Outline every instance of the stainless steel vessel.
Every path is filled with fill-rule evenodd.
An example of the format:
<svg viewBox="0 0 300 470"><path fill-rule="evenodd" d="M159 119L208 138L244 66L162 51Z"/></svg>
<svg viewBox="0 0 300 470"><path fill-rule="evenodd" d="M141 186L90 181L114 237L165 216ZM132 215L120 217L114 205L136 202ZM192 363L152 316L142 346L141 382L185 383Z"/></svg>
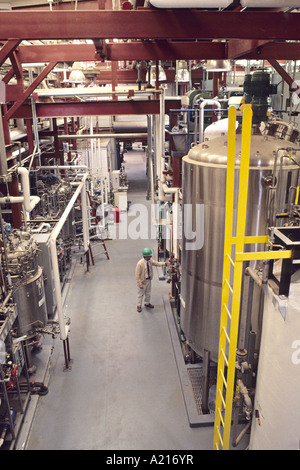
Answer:
<svg viewBox="0 0 300 470"><path fill-rule="evenodd" d="M6 252L8 273L12 281L13 289L13 296L17 306L18 312L18 334L21 336L26 335L27 337L36 335L36 328L43 328L47 323L47 316L44 287L43 272L37 261L38 248L36 243L28 232L18 230L14 230L8 236L6 242Z"/></svg>
<svg viewBox="0 0 300 470"><path fill-rule="evenodd" d="M227 142L225 136L194 146L183 160L183 183L182 187L183 199L182 269L181 288L181 326L187 340L193 350L203 357L209 351L211 360L218 361L219 321L221 306L221 289L223 262L226 184ZM299 178L299 167L289 157L293 151L297 152L299 148L296 144L279 139L272 136L252 135L251 144L248 199L246 229L246 235L267 235L268 227L275 224L275 212L281 212L287 208L290 187L296 186ZM201 245L195 249L187 249L190 241L187 237L191 230L191 223L195 231L196 221L187 218L189 213L193 214L193 219L197 213L197 207L203 207L198 213L201 217ZM238 166L241 144L241 134L236 134L236 161ZM237 206L238 184L235 184L235 209ZM299 160L300 154L295 152L294 157ZM193 212L188 211L189 204ZM258 246L254 249L262 249Z"/></svg>
<svg viewBox="0 0 300 470"><path fill-rule="evenodd" d="M14 291L14 298L16 302L18 310L18 333L20 336L27 335L27 337L36 335L36 329L45 327L47 323L47 314L46 309L44 285L42 268L38 266L35 275L28 279L23 281Z"/></svg>

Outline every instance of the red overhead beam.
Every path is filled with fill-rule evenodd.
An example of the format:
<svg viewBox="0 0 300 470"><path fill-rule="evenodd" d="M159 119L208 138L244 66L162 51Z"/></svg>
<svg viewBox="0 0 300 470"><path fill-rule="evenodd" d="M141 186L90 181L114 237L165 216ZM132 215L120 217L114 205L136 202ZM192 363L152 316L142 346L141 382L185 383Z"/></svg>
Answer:
<svg viewBox="0 0 300 470"><path fill-rule="evenodd" d="M39 45L19 46L17 54L21 63L49 62L53 61L60 62L89 61L100 60L96 56L96 50L94 44L46 44L44 45Z"/></svg>
<svg viewBox="0 0 300 470"><path fill-rule="evenodd" d="M225 42L210 42L206 41L198 42L173 42L165 40L152 41L126 42L106 45L106 60L116 61L123 60L169 60L184 59L188 60L213 59L221 59L225 58ZM55 60L59 62L88 61L100 60L100 56L97 53L94 45L90 44L58 44L56 45L43 45L21 46L18 49L18 56L21 63L44 62Z"/></svg>
<svg viewBox="0 0 300 470"><path fill-rule="evenodd" d="M272 66L289 86L291 91L293 91L300 95L300 88L299 86L294 80L285 70L276 60L272 59L268 59L269 62Z"/></svg>
<svg viewBox="0 0 300 470"><path fill-rule="evenodd" d="M259 46L244 55L243 58L248 59L264 59L293 60L300 60L300 43L292 42L269 42L269 43Z"/></svg>
<svg viewBox="0 0 300 470"><path fill-rule="evenodd" d="M242 12L230 11L211 11L192 9L141 9L142 10L119 11L98 10L90 11L53 11L48 13L37 11L19 11L1 12L0 17L0 40L6 40L10 38L21 39L85 39L102 38L111 39L115 38L124 39L207 39L265 39L300 40L299 18L298 13L292 13L257 11Z"/></svg>
<svg viewBox="0 0 300 470"><path fill-rule="evenodd" d="M31 94L36 88L44 79L48 74L55 66L57 62L50 62L38 76L30 85L24 92L21 97L17 100L5 114L4 116L6 120L8 120L14 117L16 112L22 105L25 101Z"/></svg>
<svg viewBox="0 0 300 470"><path fill-rule="evenodd" d="M227 58L230 59L235 59L243 57L247 54L258 48L263 46L267 43L269 43L269 41L261 40L247 40L243 41L237 40L230 40L227 44Z"/></svg>
<svg viewBox="0 0 300 470"><path fill-rule="evenodd" d="M264 59L270 58L290 60L300 60L300 43L294 42L275 42L252 40L231 40L227 43L223 42L195 41L178 42L176 41L158 40L152 41L126 42L106 45L106 59L111 61L152 60L173 60L180 59L191 60L224 59L228 58L233 59L239 58ZM56 60L60 62L89 61L101 60L100 59L93 44L56 44L50 45L41 45L19 46L16 53L20 63L48 62Z"/></svg>
<svg viewBox="0 0 300 470"><path fill-rule="evenodd" d="M219 59L225 59L225 48L226 44L223 42L193 41L180 42L163 40L158 40L154 41L148 41L127 43L107 44L107 60L175 60L180 59L184 60Z"/></svg>
<svg viewBox="0 0 300 470"><path fill-rule="evenodd" d="M139 101L135 100L128 100L126 101L121 101L73 102L65 103L61 102L57 103L36 103L36 112L38 118L71 117L101 115L123 115L138 114L142 115L159 114L160 110L160 104L159 100L143 100ZM31 118L32 114L31 105L22 105L13 115L14 118ZM180 108L181 104L180 100L176 99L165 100L165 112L168 113L170 109L176 109Z"/></svg>

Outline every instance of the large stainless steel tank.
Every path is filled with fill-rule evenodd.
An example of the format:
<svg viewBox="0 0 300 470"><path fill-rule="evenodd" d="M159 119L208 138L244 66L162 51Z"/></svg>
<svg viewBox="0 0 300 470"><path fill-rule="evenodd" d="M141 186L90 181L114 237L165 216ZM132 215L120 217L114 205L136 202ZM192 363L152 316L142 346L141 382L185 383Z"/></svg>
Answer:
<svg viewBox="0 0 300 470"><path fill-rule="evenodd" d="M21 336L25 335L30 336L36 335L36 328L40 328L46 326L47 322L47 316L42 268L38 265L37 260L38 248L36 243L27 231L15 230L7 237L6 245L7 269L12 281L13 289L13 296L17 306L18 312L18 334Z"/></svg>
<svg viewBox="0 0 300 470"><path fill-rule="evenodd" d="M218 361L219 321L221 306L221 288L223 264L226 182L227 144L225 136L194 146L183 160L183 183L182 187L183 199L182 269L181 288L181 326L187 340L194 351L203 357L205 351L209 351L211 360ZM296 144L278 139L272 136L252 135L251 144L248 199L246 229L246 235L265 235L269 226L274 224L274 214L276 210L282 211L286 206L288 194L287 187L298 185L299 167L287 158L280 159L281 155L288 155L287 151L279 149L286 148L300 150ZM194 230L196 225L195 220L188 219L188 204L195 216L197 205L203 208L201 224L200 237L201 246L196 249L187 249L190 241L186 235L190 233L192 222ZM270 190L275 158L277 154L277 185L279 176L280 162L283 162L280 181L280 190ZM236 134L236 154L238 163L241 145L241 134ZM237 203L237 192L238 188L236 183L235 192L235 208ZM276 192L279 196L277 209L277 199ZM298 152L296 159L300 157Z"/></svg>

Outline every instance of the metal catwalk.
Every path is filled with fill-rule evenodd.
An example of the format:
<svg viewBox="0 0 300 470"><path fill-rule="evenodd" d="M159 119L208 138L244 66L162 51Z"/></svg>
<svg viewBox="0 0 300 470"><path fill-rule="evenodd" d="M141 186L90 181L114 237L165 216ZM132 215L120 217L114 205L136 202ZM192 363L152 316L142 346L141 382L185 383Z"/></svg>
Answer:
<svg viewBox="0 0 300 470"><path fill-rule="evenodd" d="M140 314L136 309L135 266L145 246L155 246L155 240L127 239L110 239L106 243L110 258L99 252L95 252L95 265L90 265L89 271L77 260L71 281L65 307L66 314L71 320L70 347L72 361L70 370L65 370L62 344L60 339L45 339L48 345L53 346L47 380L49 391L47 395L39 398L30 433L22 448L29 450L179 450L212 449L213 435L213 426L203 427L189 427L183 396L173 351L162 296L168 296L170 285L156 276L152 284L152 302L156 307L149 311L144 308ZM146 200L147 183L145 169L145 153L137 149L126 154L125 166L129 182L128 198L131 202L128 213L128 220L134 216L134 204L146 204L150 209L150 202Z"/></svg>

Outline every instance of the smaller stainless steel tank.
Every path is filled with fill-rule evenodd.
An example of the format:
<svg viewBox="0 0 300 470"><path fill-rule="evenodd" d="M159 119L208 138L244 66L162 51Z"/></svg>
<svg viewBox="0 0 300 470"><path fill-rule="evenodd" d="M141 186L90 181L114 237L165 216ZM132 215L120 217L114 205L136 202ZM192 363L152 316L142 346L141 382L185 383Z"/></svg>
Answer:
<svg viewBox="0 0 300 470"><path fill-rule="evenodd" d="M41 199L41 214L44 218L51 219L57 219L62 215L75 191L69 181L58 181L50 175L46 175L39 180L38 185L38 194ZM62 228L60 236L66 244L67 243L74 241L76 235L75 224L75 216L74 209L73 206Z"/></svg>
<svg viewBox="0 0 300 470"><path fill-rule="evenodd" d="M42 268L38 265L35 275L24 281L14 290L14 299L17 305L18 311L18 334L21 336L26 335L28 336L36 334L36 328L42 328L46 326L47 322L47 314L46 310L43 274Z"/></svg>

